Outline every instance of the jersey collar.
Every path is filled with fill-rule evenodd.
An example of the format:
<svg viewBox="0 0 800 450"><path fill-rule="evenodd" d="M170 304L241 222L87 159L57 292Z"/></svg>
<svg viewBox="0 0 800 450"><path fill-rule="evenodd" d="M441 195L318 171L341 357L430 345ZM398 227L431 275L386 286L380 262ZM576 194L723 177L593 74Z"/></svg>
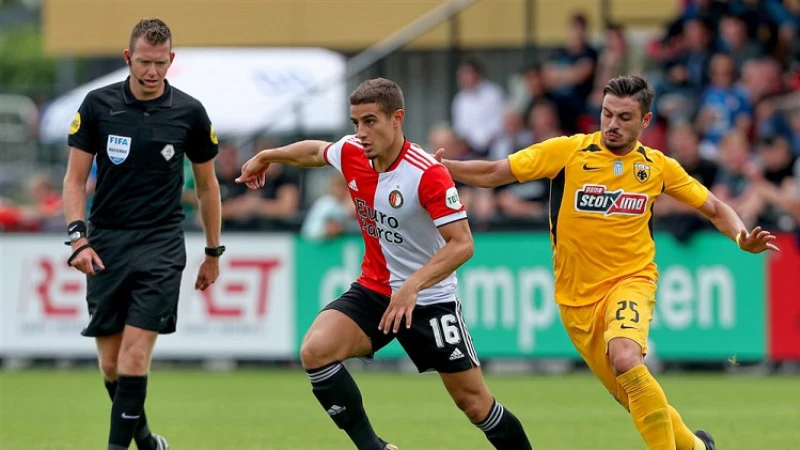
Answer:
<svg viewBox="0 0 800 450"><path fill-rule="evenodd" d="M135 98L130 88L130 77L129 75L123 83L122 90L124 100L127 105L140 105L146 109L163 108L168 108L172 107L173 97L173 90L168 80L164 79L165 86L164 93L159 97L151 100L141 101Z"/></svg>
<svg viewBox="0 0 800 450"><path fill-rule="evenodd" d="M408 140L404 137L403 147L397 157L390 165L385 172L390 172L396 169L400 163L407 152L411 144ZM375 170L374 163L371 159L369 163L371 167Z"/></svg>
<svg viewBox="0 0 800 450"><path fill-rule="evenodd" d="M594 144L607 154L615 158L619 159L623 159L631 157L638 154L643 156L649 160L648 156L645 152L644 147L641 141L637 140L633 150L629 152L623 156L619 156L604 146L602 139L602 132L597 132L597 139Z"/></svg>

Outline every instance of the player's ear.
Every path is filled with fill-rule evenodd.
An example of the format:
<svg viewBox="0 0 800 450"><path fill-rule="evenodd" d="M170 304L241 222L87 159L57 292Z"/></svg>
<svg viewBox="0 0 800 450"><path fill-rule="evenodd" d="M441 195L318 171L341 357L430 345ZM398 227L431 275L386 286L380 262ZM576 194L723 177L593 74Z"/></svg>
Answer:
<svg viewBox="0 0 800 450"><path fill-rule="evenodd" d="M171 65L174 60L175 56L175 52L173 51L171 51L170 54L170 63Z"/></svg>
<svg viewBox="0 0 800 450"><path fill-rule="evenodd" d="M123 53L124 59L126 64L129 66L131 65L131 53L129 49L125 49Z"/></svg>
<svg viewBox="0 0 800 450"><path fill-rule="evenodd" d="M647 128L653 116L653 112L649 112L644 116L643 121L643 128Z"/></svg>
<svg viewBox="0 0 800 450"><path fill-rule="evenodd" d="M403 109L399 109L394 112L392 119L393 126L397 127L401 126L404 120L405 111Z"/></svg>

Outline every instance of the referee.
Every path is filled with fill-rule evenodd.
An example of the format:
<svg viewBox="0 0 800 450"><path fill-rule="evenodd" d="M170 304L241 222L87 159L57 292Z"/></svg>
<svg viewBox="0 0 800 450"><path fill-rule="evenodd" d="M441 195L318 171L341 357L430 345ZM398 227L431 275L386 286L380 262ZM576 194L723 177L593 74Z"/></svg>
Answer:
<svg viewBox="0 0 800 450"><path fill-rule="evenodd" d="M63 191L63 200L72 252L68 263L87 275L87 299L90 322L81 335L96 338L99 365L112 401L108 450L128 449L133 439L140 450L165 450L169 447L164 437L150 433L144 410L150 359L157 335L173 333L176 329L179 292L186 259L181 202L184 154L191 161L206 239L205 258L199 270L194 289L205 290L219 275L218 261L224 250L220 243L220 193L212 159L218 154L218 140L205 109L199 101L170 85L165 78L174 58L170 28L160 19L145 19L134 25L124 57L130 71L128 79L89 92L75 115L69 131L70 156ZM88 223L84 221L86 203L85 186L94 159L97 163L97 186Z"/></svg>

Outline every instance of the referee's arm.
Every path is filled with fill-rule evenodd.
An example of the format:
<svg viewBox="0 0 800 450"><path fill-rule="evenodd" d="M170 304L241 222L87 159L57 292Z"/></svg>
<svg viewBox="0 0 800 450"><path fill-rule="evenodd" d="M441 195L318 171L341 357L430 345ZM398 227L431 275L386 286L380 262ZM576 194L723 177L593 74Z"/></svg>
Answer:
<svg viewBox="0 0 800 450"><path fill-rule="evenodd" d="M94 155L75 147L71 147L66 174L64 178L62 200L66 221L68 225L76 221L84 222L86 211L86 184L94 159ZM87 237L82 237L71 242L72 254L69 259L69 264L87 275L93 276L105 267L103 261L89 245Z"/></svg>
<svg viewBox="0 0 800 450"><path fill-rule="evenodd" d="M214 159L201 163L192 163L192 167L195 179L195 189L199 202L199 207L206 239L206 247L213 248L220 246L221 212L221 200L219 183L214 170Z"/></svg>
<svg viewBox="0 0 800 450"><path fill-rule="evenodd" d="M75 221L84 221L86 212L86 185L92 166L94 159L94 155L75 147L71 147L66 174L63 183L63 204L66 223L69 224Z"/></svg>

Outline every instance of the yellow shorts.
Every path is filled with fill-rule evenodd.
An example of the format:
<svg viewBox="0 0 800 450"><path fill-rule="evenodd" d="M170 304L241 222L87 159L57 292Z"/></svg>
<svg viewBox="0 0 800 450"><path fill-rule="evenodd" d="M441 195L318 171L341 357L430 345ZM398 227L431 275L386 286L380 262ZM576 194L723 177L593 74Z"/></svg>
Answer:
<svg viewBox="0 0 800 450"><path fill-rule="evenodd" d="M647 339L655 305L656 283L647 278L636 277L625 279L619 282L597 303L580 307L574 307L559 305L562 321L573 344L587 364L617 400L627 408L627 394L617 383L616 377L608 355L608 344L612 339L623 337L633 340L641 345L643 354L647 353Z"/></svg>

